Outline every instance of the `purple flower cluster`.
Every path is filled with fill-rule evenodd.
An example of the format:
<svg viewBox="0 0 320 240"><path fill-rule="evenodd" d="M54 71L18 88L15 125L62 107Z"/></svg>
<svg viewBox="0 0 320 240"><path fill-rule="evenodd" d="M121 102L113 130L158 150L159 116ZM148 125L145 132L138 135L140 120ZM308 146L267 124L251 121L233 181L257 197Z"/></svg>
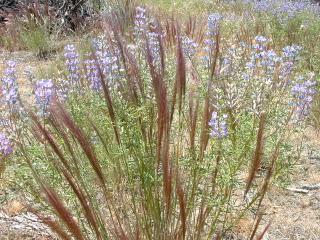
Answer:
<svg viewBox="0 0 320 240"><path fill-rule="evenodd" d="M49 80L39 80L35 85L35 89L34 89L36 101L36 103L38 106L40 110L40 114L45 116L47 108L50 104L53 96L54 94L54 85L51 79L47 79Z"/></svg>
<svg viewBox="0 0 320 240"><path fill-rule="evenodd" d="M134 23L135 24L134 29L134 34L136 38L140 38L147 30L147 20L148 22L146 15L146 9L145 9L141 7L137 7L136 9L136 13Z"/></svg>
<svg viewBox="0 0 320 240"><path fill-rule="evenodd" d="M0 154L5 157L9 155L13 152L13 148L12 144L5 134L4 133L0 133Z"/></svg>
<svg viewBox="0 0 320 240"><path fill-rule="evenodd" d="M69 73L68 78L72 85L78 85L80 81L79 55L78 54L74 45L70 44L71 45L66 45L64 49L64 56L66 60L66 63L67 69Z"/></svg>
<svg viewBox="0 0 320 240"><path fill-rule="evenodd" d="M296 45L287 46L282 49L282 55L278 55L274 50L267 48L267 44L269 40L263 36L256 36L255 39L255 44L253 45L253 49L250 60L246 65L247 69L251 70L259 68L263 68L268 76L270 76L274 74L277 66L279 66L279 70L280 78L282 79L291 74L294 64L298 58L300 52L302 48Z"/></svg>
<svg viewBox="0 0 320 240"><path fill-rule="evenodd" d="M215 38L217 35L219 31L222 18L222 17L223 16L218 13L213 13L208 16L207 25L207 31L206 33L207 37L204 41L204 50L205 54L203 58L204 61L206 65L209 65L212 58L213 51L215 47Z"/></svg>
<svg viewBox="0 0 320 240"><path fill-rule="evenodd" d="M309 12L307 13L318 14L320 9L319 6L315 4L308 0L291 1L279 0L265 0L263 1L257 0L248 3L252 4L253 8L256 12L263 13L267 13L271 14L277 18L280 22L284 24L290 20L291 19L302 13ZM245 2L247 3L249 2L247 1Z"/></svg>
<svg viewBox="0 0 320 240"><path fill-rule="evenodd" d="M89 59L85 61L86 73L86 78L89 82L90 88L95 91L97 91L101 90L102 87L100 78L99 74L99 70L96 61L93 59Z"/></svg>
<svg viewBox="0 0 320 240"><path fill-rule="evenodd" d="M158 65L160 62L161 57L160 56L160 40L161 36L159 33L153 32L148 32L147 35L148 42L151 55L153 59L153 63L154 65Z"/></svg>
<svg viewBox="0 0 320 240"><path fill-rule="evenodd" d="M292 94L294 98L294 100L293 104L296 108L296 112L295 113L297 120L302 120L306 117L308 116L312 106L313 98L316 92L315 87L317 82L308 80L301 83L298 83L293 86L292 90Z"/></svg>
<svg viewBox="0 0 320 240"><path fill-rule="evenodd" d="M120 70L120 67L118 63L118 59L116 55L120 54L118 50L116 49L113 51L117 53L118 54L114 54L113 52L106 48L106 49L99 51L98 51L95 53L97 57L98 61L99 62L91 63L96 65L94 68L94 66L90 67L93 68L90 70L95 71L99 69L97 68L99 66L101 69L104 75L110 80L112 80L116 77L114 73L115 72ZM96 87L99 85L96 85L100 83L96 82L95 82ZM95 81L99 80L95 78L94 81ZM97 65L98 64L99 64L98 66Z"/></svg>
<svg viewBox="0 0 320 240"><path fill-rule="evenodd" d="M267 37L261 36L256 36L254 40L255 40L255 44L253 46L254 49L258 51L265 51L267 47L268 41L269 43L269 39L265 38Z"/></svg>
<svg viewBox="0 0 320 240"><path fill-rule="evenodd" d="M207 25L208 29L207 34L211 36L214 36L219 33L218 32L220 27L220 24L222 19L222 15L218 13L213 13L208 16Z"/></svg>
<svg viewBox="0 0 320 240"><path fill-rule="evenodd" d="M265 74L263 74L270 83L270 77L273 75L277 65L278 64L282 61L281 57L277 55L277 54L274 50L270 49L268 51L267 44L269 40L263 36L258 36L256 37L255 38L255 43L253 46L253 51L252 51L250 60L246 65L247 69L251 71L255 69L259 69L265 72Z"/></svg>
<svg viewBox="0 0 320 240"><path fill-rule="evenodd" d="M4 76L1 80L2 84L2 89L1 89L4 99L5 103L11 106L17 103L18 99L18 89L16 73L16 62L12 61L7 61L6 64L6 68L4 72Z"/></svg>
<svg viewBox="0 0 320 240"><path fill-rule="evenodd" d="M219 117L217 112L213 112L211 118L210 122L209 120L209 125L211 128L211 134L210 132L211 137L216 138L223 138L227 136L228 134L227 121L226 123L227 115L223 113L222 117Z"/></svg>
<svg viewBox="0 0 320 240"><path fill-rule="evenodd" d="M282 49L283 55L283 57L287 59L287 60L294 61L296 60L299 55L300 51L301 53L302 47L295 45L291 45L293 46L287 46Z"/></svg>
<svg viewBox="0 0 320 240"><path fill-rule="evenodd" d="M187 36L183 36L185 37L182 37L182 42L181 40L182 48L183 52L186 57L191 58L196 54L198 45L197 43L188 37Z"/></svg>

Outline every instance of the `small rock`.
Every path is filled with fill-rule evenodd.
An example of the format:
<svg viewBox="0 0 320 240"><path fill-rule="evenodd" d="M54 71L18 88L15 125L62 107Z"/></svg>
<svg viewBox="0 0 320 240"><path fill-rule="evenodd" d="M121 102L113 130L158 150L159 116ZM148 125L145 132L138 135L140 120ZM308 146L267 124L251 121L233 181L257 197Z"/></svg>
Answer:
<svg viewBox="0 0 320 240"><path fill-rule="evenodd" d="M9 202L5 208L4 209L7 214L11 216L13 216L17 215L22 212L25 207L20 201L14 200L10 202Z"/></svg>

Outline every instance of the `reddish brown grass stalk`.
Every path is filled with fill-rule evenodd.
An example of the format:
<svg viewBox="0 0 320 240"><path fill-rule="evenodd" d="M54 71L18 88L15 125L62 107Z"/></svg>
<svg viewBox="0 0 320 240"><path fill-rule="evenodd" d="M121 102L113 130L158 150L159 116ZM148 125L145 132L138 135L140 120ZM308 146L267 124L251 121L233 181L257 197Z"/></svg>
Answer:
<svg viewBox="0 0 320 240"><path fill-rule="evenodd" d="M257 238L257 240L262 240L267 231L271 225L271 222L269 222L262 232Z"/></svg>
<svg viewBox="0 0 320 240"><path fill-rule="evenodd" d="M179 200L180 216L181 225L182 229L182 234L184 240L186 236L186 217L186 205L185 201L184 192L179 177L177 172L176 181L176 192Z"/></svg>
<svg viewBox="0 0 320 240"><path fill-rule="evenodd" d="M86 239L83 235L81 230L78 224L74 219L72 215L64 205L63 203L53 189L52 189L43 183L42 184L42 189L45 194L47 198L47 200L54 209L59 218L63 221L70 232L76 239L80 240L84 240Z"/></svg>
<svg viewBox="0 0 320 240"><path fill-rule="evenodd" d="M260 213L259 212L257 220L255 224L252 232L250 236L250 240L254 240L253 239L256 233L260 223L262 219L262 214Z"/></svg>
<svg viewBox="0 0 320 240"><path fill-rule="evenodd" d="M260 166L263 154L264 146L264 134L266 118L266 113L264 112L262 112L260 116L260 119L258 132L257 136L256 147L253 158L252 159L251 167L249 171L249 174L247 180L246 188L244 194L245 195L247 194L252 184L256 174Z"/></svg>
<svg viewBox="0 0 320 240"><path fill-rule="evenodd" d="M157 140L157 159L158 163L162 162L163 173L163 177L164 197L167 209L167 213L169 213L171 199L172 187L172 172L169 154L169 144L170 140L169 133L169 123L170 123L168 106L167 93L167 89L162 75L159 74L156 69L151 52L148 41L146 41L147 49L147 59L149 67L152 80L153 89L156 97L158 117L157 122L157 129L158 133Z"/></svg>
<svg viewBox="0 0 320 240"><path fill-rule="evenodd" d="M59 223L55 221L48 217L45 217L37 212L37 211L33 209L29 209L29 211L36 215L42 222L46 225L58 236L63 240L70 240L72 239L59 224Z"/></svg>

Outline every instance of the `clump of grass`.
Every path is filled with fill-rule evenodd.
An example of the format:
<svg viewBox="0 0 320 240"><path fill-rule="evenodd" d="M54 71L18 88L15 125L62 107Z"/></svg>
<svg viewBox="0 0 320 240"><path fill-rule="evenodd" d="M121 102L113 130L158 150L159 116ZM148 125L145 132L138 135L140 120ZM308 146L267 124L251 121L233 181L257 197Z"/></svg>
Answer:
<svg viewBox="0 0 320 240"><path fill-rule="evenodd" d="M23 43L26 48L30 51L34 52L39 58L43 59L48 57L53 50L54 49L53 44L52 38L49 34L47 29L45 27L41 26L36 26L29 29L23 29L20 34Z"/></svg>
<svg viewBox="0 0 320 240"><path fill-rule="evenodd" d="M93 40L88 52L81 56L74 45L65 46L65 69L58 78L34 81L35 105L22 104L18 97L17 88L13 88L16 80L12 63L2 86L14 92L15 100L6 103L11 134L15 140L17 158L29 168L28 176L33 176L24 184L56 217L46 218L43 213L36 213L62 239L213 239L221 239L231 233L241 218L251 216L253 227L248 239L262 239L269 225L261 232L256 231L261 220L260 208L277 172L277 167L283 153L282 143L287 142L292 132L292 125L301 126L309 112L310 102L303 100L313 96L312 78L308 79L297 69L299 47L293 45L281 50L272 50L273 41L263 36L253 37L245 32L236 32L240 39L226 39L223 34L224 20L219 13L209 15L206 28L194 29L195 20L191 19L185 26L176 21L168 21L163 24L149 17L145 9L140 7L135 10L133 35L128 37L123 24L123 16L117 12L105 20L106 34ZM265 165L267 172L260 170ZM247 173L247 179L243 178L243 173Z"/></svg>

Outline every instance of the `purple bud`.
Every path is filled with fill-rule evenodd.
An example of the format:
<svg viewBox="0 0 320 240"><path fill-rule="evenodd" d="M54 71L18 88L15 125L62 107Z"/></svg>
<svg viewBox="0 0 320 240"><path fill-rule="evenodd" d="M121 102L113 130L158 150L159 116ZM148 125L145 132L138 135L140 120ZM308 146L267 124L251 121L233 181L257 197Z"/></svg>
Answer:
<svg viewBox="0 0 320 240"><path fill-rule="evenodd" d="M17 103L18 99L18 89L16 73L16 62L12 61L8 61L7 63L6 61L6 68L4 72L4 76L5 77L1 78L2 84L2 94L4 98L5 103L11 106Z"/></svg>
<svg viewBox="0 0 320 240"><path fill-rule="evenodd" d="M4 133L0 133L0 154L4 156L5 157L9 155L13 152L13 147L10 141Z"/></svg>
<svg viewBox="0 0 320 240"><path fill-rule="evenodd" d="M211 134L210 132L211 137L222 138L226 137L228 134L228 130L226 120L228 115L224 114L220 117L219 117L217 112L213 112L211 118L210 122L209 120L209 125L211 128Z"/></svg>
<svg viewBox="0 0 320 240"><path fill-rule="evenodd" d="M51 79L47 80L39 80L35 85L35 93L36 103L40 109L41 116L46 114L47 107L50 105L54 92L54 87L53 83Z"/></svg>
<svg viewBox="0 0 320 240"><path fill-rule="evenodd" d="M80 79L79 56L74 45L70 44L72 45L66 45L64 49L64 56L66 60L66 63L67 69L69 73L68 78L71 83L71 84L75 85L79 84Z"/></svg>

